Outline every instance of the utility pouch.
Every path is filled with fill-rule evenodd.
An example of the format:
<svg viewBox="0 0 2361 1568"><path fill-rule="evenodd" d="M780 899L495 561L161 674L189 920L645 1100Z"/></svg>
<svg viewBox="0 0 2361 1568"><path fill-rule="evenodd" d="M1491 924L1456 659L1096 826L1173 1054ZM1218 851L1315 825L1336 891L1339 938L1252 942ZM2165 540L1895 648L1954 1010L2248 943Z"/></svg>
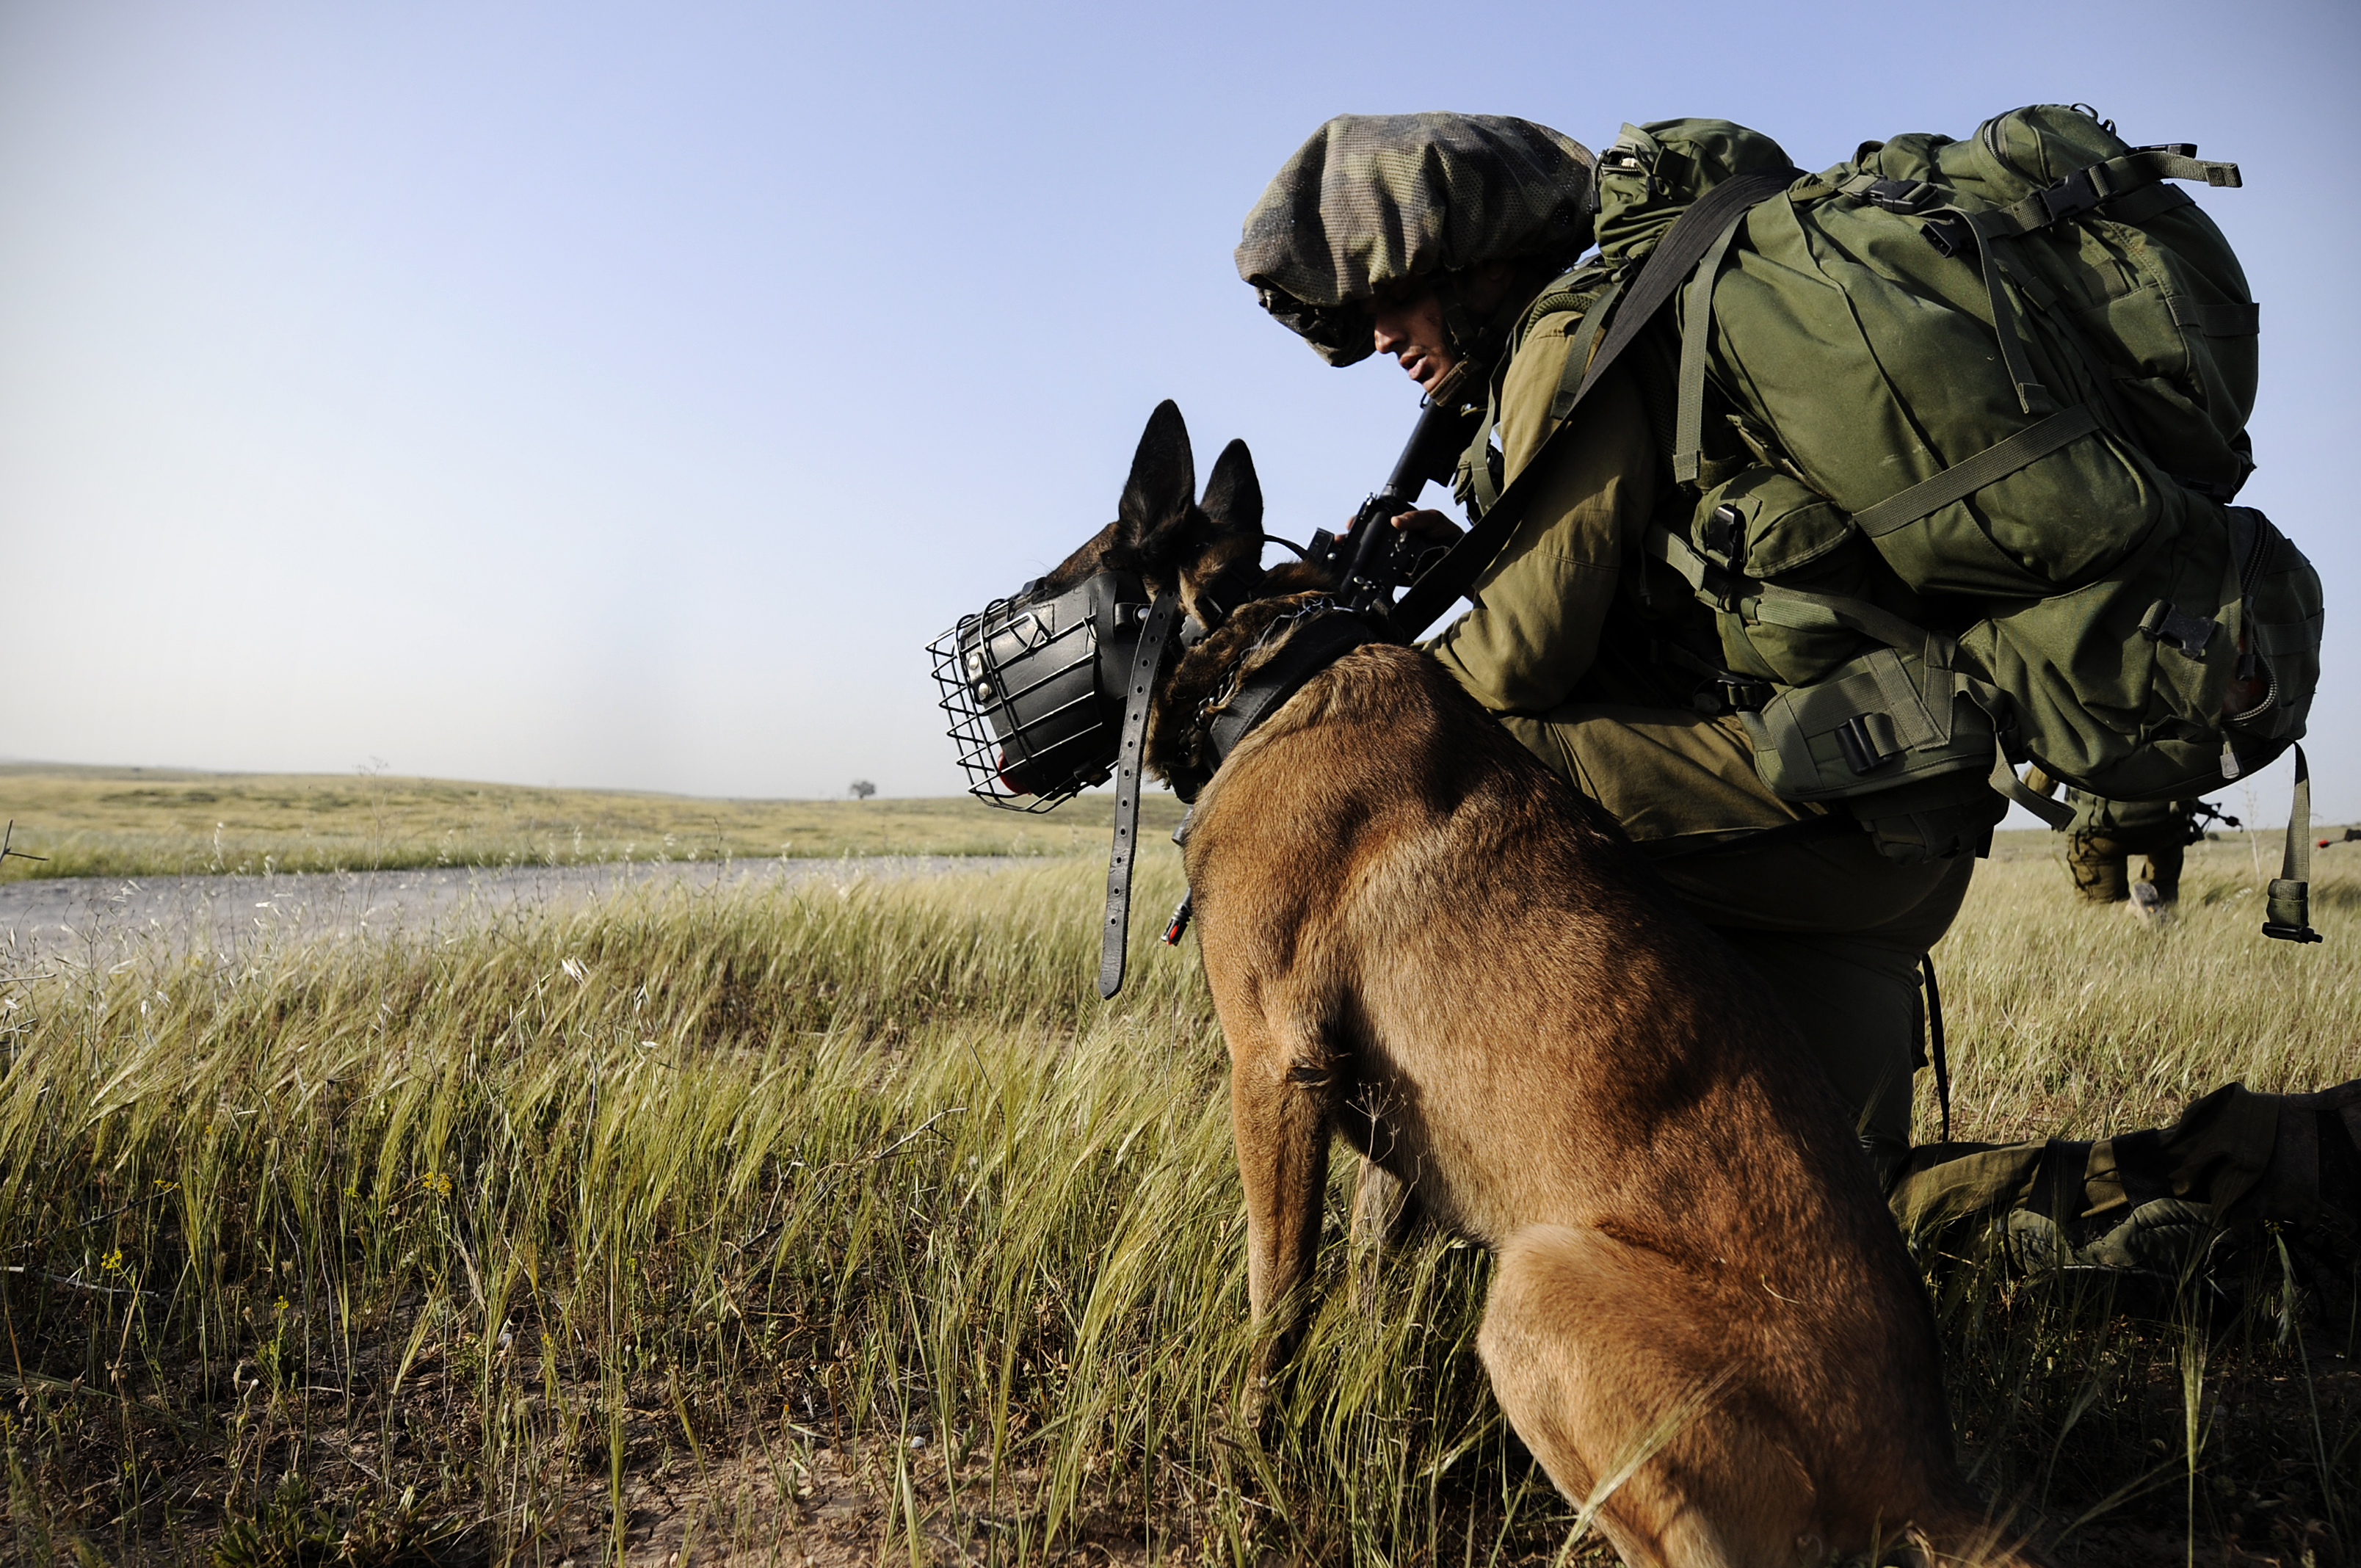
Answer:
<svg viewBox="0 0 2361 1568"><path fill-rule="evenodd" d="M1853 628L1834 624L1795 627L1747 620L1737 609L1738 597L1752 590L1752 580L1776 576L1784 584L1828 595L1866 598L1875 592L1882 563L1841 511L1799 481L1776 468L1757 466L1708 490L1697 504L1688 532L1691 558L1701 567L1673 561L1714 608L1724 662L1730 670L1795 686L1824 680L1871 644Z"/></svg>
<svg viewBox="0 0 2361 1568"><path fill-rule="evenodd" d="M1754 745L1756 768L1771 789L1784 800L1843 803L1872 834L1883 855L1906 864L1982 850L2008 803L1991 782L2000 744L1993 720L1953 670L1921 654L1884 646L1858 656L1816 685L1782 690L1759 711L1741 716Z"/></svg>
<svg viewBox="0 0 2361 1568"><path fill-rule="evenodd" d="M1877 648L1850 661L1825 681L1781 691L1747 720L1763 780L1782 798L1799 802L1846 799L1939 774L1971 773L1981 784L1992 768L1996 741L1992 719L1955 682L1951 670L1930 668L1922 658L1891 648Z"/></svg>

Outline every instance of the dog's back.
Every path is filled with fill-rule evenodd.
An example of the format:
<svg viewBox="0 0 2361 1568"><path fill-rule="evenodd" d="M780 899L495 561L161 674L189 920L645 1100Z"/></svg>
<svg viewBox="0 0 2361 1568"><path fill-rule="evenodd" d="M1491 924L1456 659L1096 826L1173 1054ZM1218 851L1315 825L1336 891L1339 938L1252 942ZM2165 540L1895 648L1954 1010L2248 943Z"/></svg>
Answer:
<svg viewBox="0 0 2361 1568"><path fill-rule="evenodd" d="M1501 1265L1480 1345L1513 1424L1572 1499L1622 1476L1599 1520L1631 1562L1795 1562L1961 1515L1930 1319L1920 1287L1831 1090L1759 980L1674 899L1601 813L1532 760L1422 652L1373 645L1320 674L1231 756L1200 803L1187 853L1206 967L1235 1060L1234 1109L1251 1204L1299 1210L1317 1195L1283 1189L1317 1172L1312 1151L1283 1148L1316 1116L1408 1186L1423 1212L1492 1246ZM1257 1167L1281 1189L1257 1200Z"/></svg>

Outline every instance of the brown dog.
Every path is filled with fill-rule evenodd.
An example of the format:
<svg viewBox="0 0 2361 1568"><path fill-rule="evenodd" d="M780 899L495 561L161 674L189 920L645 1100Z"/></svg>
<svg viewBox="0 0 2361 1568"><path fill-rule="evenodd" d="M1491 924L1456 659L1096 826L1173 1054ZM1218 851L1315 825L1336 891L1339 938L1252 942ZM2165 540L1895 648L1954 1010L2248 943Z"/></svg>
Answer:
<svg viewBox="0 0 2361 1568"><path fill-rule="evenodd" d="M2017 1561L1956 1477L1929 1308L1833 1091L1765 988L1663 887L1604 813L1540 765L1421 651L1382 643L1357 649L1314 677L1238 745L1198 799L1184 853L1205 968L1233 1060L1233 1128L1247 1208L1251 1308L1269 1332L1264 1371L1283 1360L1316 1248L1326 1160L1336 1134L1401 1185L1419 1212L1490 1247L1499 1264L1478 1346L1512 1425L1570 1501L1598 1501L1596 1520L1627 1563L1788 1565L1902 1545L1921 1559ZM1260 553L1261 496L1243 444L1224 450L1199 506L1185 428L1170 402L1148 423L1115 522L1044 581L1053 592L1103 569L1131 570L1204 620L1221 614L1202 590L1251 577ZM1257 635L1328 585L1301 565L1284 567L1166 674L1151 711L1147 759L1155 772L1207 763L1203 729L1235 674L1273 656L1287 633L1248 656Z"/></svg>

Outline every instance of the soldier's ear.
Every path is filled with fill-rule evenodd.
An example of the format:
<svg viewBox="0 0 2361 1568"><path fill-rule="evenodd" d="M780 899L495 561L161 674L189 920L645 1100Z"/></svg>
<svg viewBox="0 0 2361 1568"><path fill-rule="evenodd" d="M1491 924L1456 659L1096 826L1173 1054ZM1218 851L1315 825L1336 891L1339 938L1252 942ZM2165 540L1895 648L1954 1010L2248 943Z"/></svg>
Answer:
<svg viewBox="0 0 2361 1568"><path fill-rule="evenodd" d="M1142 565L1150 568L1168 565L1180 546L1195 496L1193 460L1185 424L1175 404L1168 400L1159 404L1147 424L1119 501L1117 536L1136 551Z"/></svg>
<svg viewBox="0 0 2361 1568"><path fill-rule="evenodd" d="M1249 450L1242 440L1234 440L1225 446L1217 460L1202 498L1202 509L1219 530L1261 536L1264 502Z"/></svg>

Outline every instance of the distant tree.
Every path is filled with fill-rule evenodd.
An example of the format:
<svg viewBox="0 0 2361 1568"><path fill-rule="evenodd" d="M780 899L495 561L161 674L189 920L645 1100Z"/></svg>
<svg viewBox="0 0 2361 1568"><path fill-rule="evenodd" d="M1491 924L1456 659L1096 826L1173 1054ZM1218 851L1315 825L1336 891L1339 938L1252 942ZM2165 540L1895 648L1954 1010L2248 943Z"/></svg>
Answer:
<svg viewBox="0 0 2361 1568"><path fill-rule="evenodd" d="M856 800L866 800L875 795L877 786L872 782L864 779L856 779L848 787L848 793Z"/></svg>

